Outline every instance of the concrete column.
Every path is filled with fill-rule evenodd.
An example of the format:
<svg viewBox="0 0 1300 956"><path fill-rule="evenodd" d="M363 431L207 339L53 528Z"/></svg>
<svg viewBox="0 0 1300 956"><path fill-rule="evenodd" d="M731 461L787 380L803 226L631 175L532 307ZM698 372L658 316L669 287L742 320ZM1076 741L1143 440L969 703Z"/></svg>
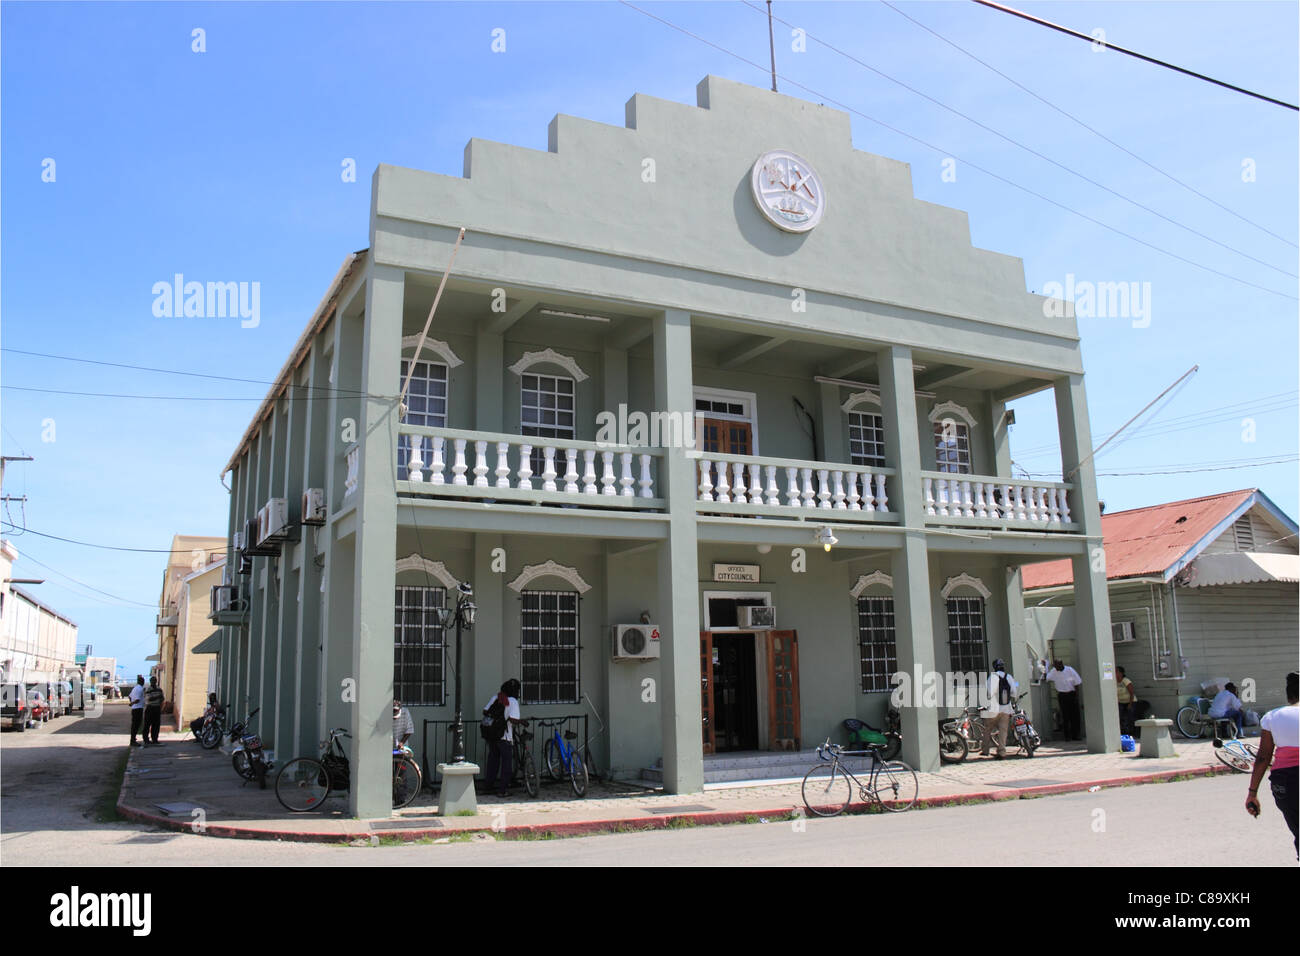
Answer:
<svg viewBox="0 0 1300 956"><path fill-rule="evenodd" d="M990 399L986 408L990 426L986 431L989 439L989 459L992 469L989 474L999 477L1006 477L1011 475L1011 459L1008 428L1004 420L1006 404Z"/></svg>
<svg viewBox="0 0 1300 956"><path fill-rule="evenodd" d="M602 409L610 412L617 416L619 405L629 402L628 356L626 350L607 346L602 351L602 374L603 394Z"/></svg>
<svg viewBox="0 0 1300 956"><path fill-rule="evenodd" d="M896 644L899 670L909 673L914 684L935 670L935 633L931 610L932 600L924 522L924 503L920 472L920 430L917 416L911 350L905 347L892 347L880 353L879 364L886 461L898 473L889 489L889 505L899 513L904 536L903 547L891 555L895 616ZM901 707L903 742L902 759L921 772L938 769L938 711L934 708L907 706ZM903 704L919 703L920 696Z"/></svg>
<svg viewBox="0 0 1300 956"><path fill-rule="evenodd" d="M297 754L298 740L295 734L301 702L298 674L300 659L299 607L300 585L304 565L309 563L310 529L301 525L301 496L305 487L303 453L306 442L307 408L310 404L309 389L299 382L295 371L294 382L286 391L287 402L285 440L281 448L283 477L277 493L285 498L290 522L296 527L299 540L286 542L280 565L282 575L277 626L276 671L274 725L268 724L273 746L281 763Z"/></svg>
<svg viewBox="0 0 1300 956"><path fill-rule="evenodd" d="M298 577L296 636L297 652L295 664L297 696L293 736L297 753L313 753L326 733L319 718L321 701L321 614L323 570L329 527L323 526L303 528L301 572ZM331 403L328 388L329 361L324 350L324 336L318 336L312 347L309 363L305 409L305 441L302 449L303 487L326 489L326 503L330 502L326 479L330 450Z"/></svg>
<svg viewBox="0 0 1300 956"><path fill-rule="evenodd" d="M1109 602L1095 470L1091 457L1091 435L1083 376L1073 375L1056 379L1055 392L1063 471L1067 481L1075 486L1069 494L1072 519L1082 525L1084 540L1078 553L1072 559L1079 665L1082 680L1082 702L1087 714L1087 741L1090 752L1115 752L1119 746L1119 724L1116 700L1113 646L1111 640Z"/></svg>
<svg viewBox="0 0 1300 956"><path fill-rule="evenodd" d="M373 265L368 281L362 354L362 412L358 424L358 438L361 443L356 515L353 620L354 641L352 659L358 694L352 703L353 745L352 787L349 796L351 812L360 817L388 817L391 813L391 779L394 604L397 506L396 493L396 452L399 420L396 399L385 399L399 393L404 272L392 267Z"/></svg>
<svg viewBox="0 0 1300 956"><path fill-rule="evenodd" d="M849 456L844 413L840 406L840 386L824 383L819 385L819 401L820 409L817 421L817 429L820 460L830 462L849 463Z"/></svg>
<svg viewBox="0 0 1300 956"><path fill-rule="evenodd" d="M664 788L671 793L697 792L703 788L698 590L694 460L686 457L686 448L664 448L658 479L658 492L666 499L669 511L668 536L657 553L657 599L655 611L662 623L659 698L661 710ZM670 309L653 319L656 410L682 414L682 432L693 440L693 412L691 330L689 313Z"/></svg>
<svg viewBox="0 0 1300 956"><path fill-rule="evenodd" d="M503 535L480 533L474 536L474 551L471 581L475 590L475 602L478 609L475 628L465 635L463 668L464 718L467 724L466 741L467 753L472 753L476 732L474 725L480 716L480 709L490 696L498 691L504 680L521 675L506 672L505 655L506 634L505 625L505 603L517 595L504 586L522 566L518 559L513 563ZM494 573L492 554L496 548L505 548L506 573ZM448 632L449 660L454 662L454 628ZM453 705L454 684L449 683L448 700ZM457 596L449 591L448 600L453 603Z"/></svg>
<svg viewBox="0 0 1300 956"><path fill-rule="evenodd" d="M480 330L476 337L475 376L474 429L499 433L504 431L504 412L503 405L504 383L504 362L503 335Z"/></svg>

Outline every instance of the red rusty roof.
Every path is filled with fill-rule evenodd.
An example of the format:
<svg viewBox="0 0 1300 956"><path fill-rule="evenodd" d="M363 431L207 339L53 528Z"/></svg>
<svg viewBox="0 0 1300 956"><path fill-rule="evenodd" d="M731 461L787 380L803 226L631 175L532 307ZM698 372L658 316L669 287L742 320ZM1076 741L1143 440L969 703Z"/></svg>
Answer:
<svg viewBox="0 0 1300 956"><path fill-rule="evenodd" d="M1247 489L1103 515L1102 524L1107 576L1108 580L1149 576L1161 576L1256 493L1258 489ZM1070 559L1023 565L1023 589L1051 587L1073 584Z"/></svg>

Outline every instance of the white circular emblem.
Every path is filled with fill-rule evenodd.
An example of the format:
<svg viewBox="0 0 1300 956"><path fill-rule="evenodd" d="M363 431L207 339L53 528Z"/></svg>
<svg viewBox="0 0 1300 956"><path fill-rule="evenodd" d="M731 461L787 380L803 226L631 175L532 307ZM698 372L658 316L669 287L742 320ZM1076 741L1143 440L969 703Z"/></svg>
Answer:
<svg viewBox="0 0 1300 956"><path fill-rule="evenodd" d="M761 155L754 164L751 177L754 200L767 219L783 230L796 233L808 232L820 222L825 209L826 197L820 178L803 158L787 150L773 150Z"/></svg>

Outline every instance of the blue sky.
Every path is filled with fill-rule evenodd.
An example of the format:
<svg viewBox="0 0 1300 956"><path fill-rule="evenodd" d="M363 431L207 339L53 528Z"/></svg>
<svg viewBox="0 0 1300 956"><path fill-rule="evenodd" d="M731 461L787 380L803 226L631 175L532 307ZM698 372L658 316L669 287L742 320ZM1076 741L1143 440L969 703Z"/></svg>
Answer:
<svg viewBox="0 0 1300 956"><path fill-rule="evenodd" d="M545 150L547 123L557 111L618 125L634 91L693 104L697 82L709 72L766 88L768 75L619 3L9 4L0 7L0 170L3 453L37 458L8 468L4 492L28 497L8 515L33 531L121 547L166 549L173 533L225 533L228 499L217 477L266 387L37 358L12 349L269 381L347 253L366 246L370 175L379 161L460 175L464 145L471 135ZM1068 281L1150 283L1150 320L1080 318L1092 419L1098 442L1195 363L1201 369L1140 433L1098 457L1101 493L1110 510L1258 485L1292 517L1300 511L1295 460L1261 467L1249 461L1294 457L1297 449L1297 114L1124 57L970 3L896 3L897 8L1260 228L1219 209L1078 126L881 3L778 3L776 15L808 32L807 51L793 52L790 26L776 25L782 92L821 102L791 80L940 148L936 151L854 114L855 146L911 163L917 197L969 211L974 244L1024 258L1027 289ZM1024 10L1290 102L1297 102L1297 5L1293 3L1019 3ZM138 673L157 642L152 627L164 555L95 549L4 530L23 555L14 573L48 582L32 589L81 625L81 639ZM179 272L191 279L260 282L261 324L243 329L238 319L154 317L152 287ZM763 65L768 55L766 17L742 3L637 3L642 8ZM1060 472L1049 392L1018 403L1012 456L1032 473ZM1196 236L1028 153L830 50L815 37L1231 249ZM1146 242L1282 296L1183 263L970 168L974 163ZM69 396L73 391L167 396L151 399ZM356 160L357 183L342 182L341 162ZM505 30L505 52L492 52L493 29ZM942 177L946 157L957 157L955 182ZM194 29L205 30L206 52L192 51ZM44 160L54 159L54 182L43 181Z"/></svg>

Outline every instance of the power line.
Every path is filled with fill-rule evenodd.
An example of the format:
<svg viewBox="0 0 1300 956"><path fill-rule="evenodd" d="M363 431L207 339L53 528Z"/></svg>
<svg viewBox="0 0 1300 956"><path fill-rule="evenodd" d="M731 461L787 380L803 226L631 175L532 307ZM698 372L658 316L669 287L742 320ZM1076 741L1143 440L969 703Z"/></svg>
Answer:
<svg viewBox="0 0 1300 956"><path fill-rule="evenodd" d="M143 400L231 402L262 402L266 396L203 396L181 395L160 395L125 393L111 393L80 391L2 384L0 390L8 390L54 394L73 397L100 397ZM343 397L350 398L364 398L371 401L392 402L396 400L396 396L391 396L358 393ZM293 401L319 401L333 399L334 395L296 396Z"/></svg>
<svg viewBox="0 0 1300 956"><path fill-rule="evenodd" d="M1157 173L1245 223L1294 248L1300 248L1296 243L1235 211L1139 155L1063 108L1052 102L962 46L906 13L886 0L879 0L882 4L928 33L967 56L1050 108Z"/></svg>
<svg viewBox="0 0 1300 956"><path fill-rule="evenodd" d="M860 66L988 132L1026 152L1116 197L1189 233L1290 278L1298 278L1295 274L1242 251L1209 235L1170 217L1058 161L1036 149L1009 136L989 125L872 66L864 61L805 31L806 37ZM763 13L749 0L745 0L745 5L756 12ZM788 27L794 26L776 16L777 21Z"/></svg>
<svg viewBox="0 0 1300 956"><path fill-rule="evenodd" d="M171 554L175 549L149 549L114 546L82 541L39 532L28 528L20 528L5 520L6 525L15 530L20 530L24 533L60 541L99 549L126 552ZM211 549L210 554L226 554L225 549Z"/></svg>
<svg viewBox="0 0 1300 956"><path fill-rule="evenodd" d="M218 375L177 369L154 367L104 361L57 354L38 352L0 346L0 351L21 355L133 370L225 381L255 384L273 385L280 384L274 381ZM290 387L350 395L363 395L367 393L355 390L339 388L327 385L291 385Z"/></svg>
<svg viewBox="0 0 1300 956"><path fill-rule="evenodd" d="M21 556L22 560L29 560L41 567L86 589L128 604L135 605L152 609L156 609L156 604L135 601L91 586L34 558L30 553L24 550Z"/></svg>
<svg viewBox="0 0 1300 956"><path fill-rule="evenodd" d="M1100 44L1106 48L1219 86L1258 99L1296 111L1300 111L1300 107L1208 76L1176 65L1117 45L1110 42L996 3L991 0L973 0L979 4L1006 13L1093 44Z"/></svg>
<svg viewBox="0 0 1300 956"><path fill-rule="evenodd" d="M1164 255L1225 279L1287 299L1296 300L1296 296L1260 285L1221 271L1160 247L1053 199L966 159L954 153L895 127L788 77L778 74L779 78L826 103L830 103L844 110L876 124L942 155L956 159L973 169L1060 209ZM766 72L767 68L749 59L661 17L641 9L627 0L618 0L622 5L711 47L751 67Z"/></svg>

